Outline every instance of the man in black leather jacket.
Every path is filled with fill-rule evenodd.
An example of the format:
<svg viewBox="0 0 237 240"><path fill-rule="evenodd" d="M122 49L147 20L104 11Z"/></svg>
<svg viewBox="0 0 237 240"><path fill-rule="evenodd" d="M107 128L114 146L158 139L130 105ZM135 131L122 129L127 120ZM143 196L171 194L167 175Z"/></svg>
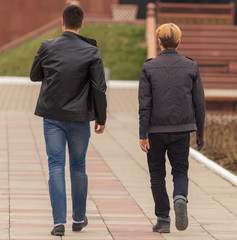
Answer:
<svg viewBox="0 0 237 240"><path fill-rule="evenodd" d="M174 186L173 196L174 200L174 208L176 216L176 228L179 230L184 230L188 227L187 205L188 183L188 160L190 141L190 132L196 131L198 151L202 149L204 142L205 101L203 88L197 64L194 60L180 55L177 50L181 37L181 31L175 24L169 23L160 26L156 32L161 50L160 55L156 58L147 60L143 66L140 78L139 87L139 104L140 126L140 146L143 151L147 153L148 163L151 180L151 184L152 192L155 203L155 213L158 218L157 223L152 230L156 232L170 232L170 218L169 216L170 206L165 184L165 157L166 151L171 164Z"/></svg>
<svg viewBox="0 0 237 240"><path fill-rule="evenodd" d="M65 157L66 141L68 143L70 166L71 185L73 212L73 220L72 231L81 231L88 223L86 215L86 205L88 180L85 168L85 160L90 134L90 121L95 120L95 132L99 134L103 132L105 128L106 114L106 87L103 64L100 53L95 40L86 38L77 34L82 26L84 14L81 8L75 5L70 5L64 9L62 21L63 34L60 38L44 41L41 45L35 57L31 70L30 77L32 81L41 81L42 83L35 114L44 118L44 131L49 169L49 189L55 227L50 234L60 236L64 235L65 230L64 225L66 222L66 200L65 177Z"/></svg>

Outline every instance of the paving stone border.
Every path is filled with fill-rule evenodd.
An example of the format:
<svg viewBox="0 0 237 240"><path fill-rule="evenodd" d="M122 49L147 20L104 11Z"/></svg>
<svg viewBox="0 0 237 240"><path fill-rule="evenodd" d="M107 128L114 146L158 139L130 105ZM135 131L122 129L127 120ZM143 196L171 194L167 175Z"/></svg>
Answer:
<svg viewBox="0 0 237 240"><path fill-rule="evenodd" d="M233 174L219 165L208 158L196 150L192 148L190 148L190 155L191 157L199 162L204 165L211 170L222 177L230 182L234 185L237 186L237 176Z"/></svg>

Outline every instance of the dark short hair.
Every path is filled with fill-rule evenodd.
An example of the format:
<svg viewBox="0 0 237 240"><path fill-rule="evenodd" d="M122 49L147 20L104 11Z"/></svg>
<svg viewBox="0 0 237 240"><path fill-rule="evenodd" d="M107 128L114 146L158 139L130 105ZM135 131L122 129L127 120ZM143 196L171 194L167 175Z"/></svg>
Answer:
<svg viewBox="0 0 237 240"><path fill-rule="evenodd" d="M63 12L63 17L64 23L66 28L71 29L79 29L82 23L84 17L84 13L82 9L79 6L75 5L70 5L66 7Z"/></svg>
<svg viewBox="0 0 237 240"><path fill-rule="evenodd" d="M173 39L168 39L166 38L162 39L160 38L161 41L164 48L167 49L176 49L178 47L178 43L175 43L171 40Z"/></svg>

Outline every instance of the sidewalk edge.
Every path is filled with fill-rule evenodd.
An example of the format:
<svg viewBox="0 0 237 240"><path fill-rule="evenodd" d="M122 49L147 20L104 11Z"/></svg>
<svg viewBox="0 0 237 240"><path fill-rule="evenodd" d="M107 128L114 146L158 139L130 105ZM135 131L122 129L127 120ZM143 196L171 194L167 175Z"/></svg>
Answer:
<svg viewBox="0 0 237 240"><path fill-rule="evenodd" d="M28 77L22 77L6 76L0 76L0 84L5 84L22 85L30 85L41 84L41 82L34 82L30 81L30 78Z"/></svg>
<svg viewBox="0 0 237 240"><path fill-rule="evenodd" d="M127 81L129 80L109 80L108 83L107 82L109 88L114 88L112 89L121 88L136 89L138 88L139 82L136 80L132 81L134 80Z"/></svg>
<svg viewBox="0 0 237 240"><path fill-rule="evenodd" d="M204 165L211 170L222 177L223 178L230 182L234 185L237 186L237 176L236 176L216 163L206 157L202 154L200 153L196 150L192 148L190 148L190 157L191 157L197 161Z"/></svg>
<svg viewBox="0 0 237 240"><path fill-rule="evenodd" d="M31 82L29 77L25 77L9 76L0 76L0 84L8 84L25 85L31 85L37 83L39 84L41 82ZM113 89L120 88L137 89L139 84L140 83L136 80L129 80L131 81L123 80L109 80L107 83L108 87Z"/></svg>

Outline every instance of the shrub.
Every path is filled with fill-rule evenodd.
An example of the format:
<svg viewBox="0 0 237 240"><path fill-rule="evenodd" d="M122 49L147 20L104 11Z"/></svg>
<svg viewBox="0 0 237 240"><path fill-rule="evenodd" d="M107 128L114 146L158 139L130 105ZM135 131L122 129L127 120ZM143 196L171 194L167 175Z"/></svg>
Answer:
<svg viewBox="0 0 237 240"><path fill-rule="evenodd" d="M206 121L205 132L205 146L202 151L205 155L225 168L237 174L237 116L215 115L207 115ZM191 145L196 149L195 142L195 134L192 135Z"/></svg>

